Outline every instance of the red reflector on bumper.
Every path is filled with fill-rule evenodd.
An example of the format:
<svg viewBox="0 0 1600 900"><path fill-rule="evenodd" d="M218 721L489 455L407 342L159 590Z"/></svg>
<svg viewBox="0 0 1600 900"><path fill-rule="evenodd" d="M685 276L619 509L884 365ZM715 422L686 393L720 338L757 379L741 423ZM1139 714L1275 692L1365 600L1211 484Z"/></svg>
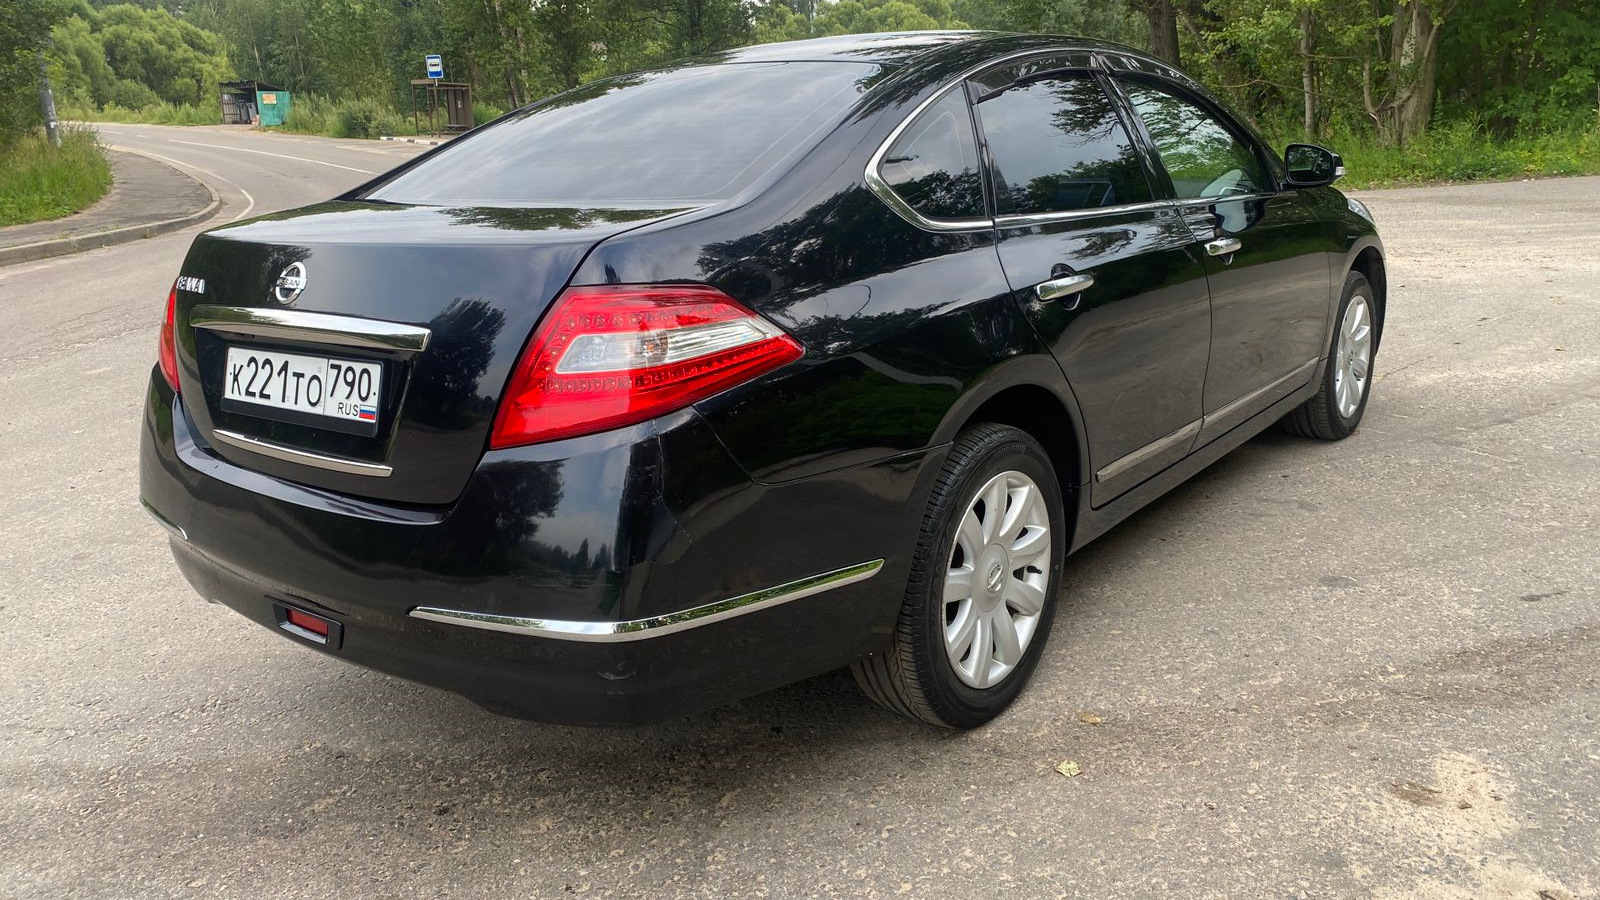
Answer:
<svg viewBox="0 0 1600 900"><path fill-rule="evenodd" d="M330 625L328 621L294 609L286 609L286 618L288 623L325 638L329 635Z"/></svg>

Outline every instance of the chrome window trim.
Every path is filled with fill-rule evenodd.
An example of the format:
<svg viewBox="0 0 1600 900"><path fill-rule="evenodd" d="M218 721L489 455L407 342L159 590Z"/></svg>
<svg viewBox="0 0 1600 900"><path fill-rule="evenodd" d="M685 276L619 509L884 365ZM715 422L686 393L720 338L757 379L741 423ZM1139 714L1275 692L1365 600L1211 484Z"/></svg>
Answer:
<svg viewBox="0 0 1600 900"><path fill-rule="evenodd" d="M1245 194L1227 195L1182 199L1171 201L1177 207L1184 208L1215 205L1220 203L1269 199L1281 196L1283 192L1271 191L1260 191Z"/></svg>
<svg viewBox="0 0 1600 900"><path fill-rule="evenodd" d="M1040 225L1146 211L1165 209L1173 207L1173 200L1154 200L1103 207L1094 207L1045 213L1025 214L1008 214L997 217L995 221L996 227L1003 228L1035 227Z"/></svg>
<svg viewBox="0 0 1600 900"><path fill-rule="evenodd" d="M389 477L392 473L392 467L302 450L224 429L214 429L211 436L218 441L236 448L283 461L300 464L342 473L376 477Z"/></svg>
<svg viewBox="0 0 1600 900"><path fill-rule="evenodd" d="M995 227L996 219L989 217L977 217L957 219L942 219L923 216L904 201L882 177L878 170L890 147L912 123L929 107L943 98L945 94L963 84L974 75L985 70L1029 57L1065 53L1081 53L1086 51L1057 47L1053 48L1034 48L985 61L966 70L949 82L936 90L921 102L899 122L868 160L864 175L868 188L898 215L914 226L927 231L939 233L951 233L979 231ZM1101 64L1098 54L1090 51L1091 63L1098 68Z"/></svg>
<svg viewBox="0 0 1600 900"><path fill-rule="evenodd" d="M190 313L189 324L196 328L249 337L278 338L306 342L391 351L421 352L427 348L431 333L427 328L369 319L322 313L254 307L240 307L205 304L195 306Z"/></svg>
<svg viewBox="0 0 1600 900"><path fill-rule="evenodd" d="M555 620L512 616L425 606L413 608L407 613L411 617L440 623L528 636L583 642L625 642L653 638L691 629L766 609L869 579L878 573L885 561L880 558L689 609L654 617L616 622Z"/></svg>
<svg viewBox="0 0 1600 900"><path fill-rule="evenodd" d="M994 220L987 218L936 219L923 216L898 195L876 170L876 163L881 155L874 155L874 164L866 172L866 184L880 200L899 216L920 229L938 233L951 233L980 231L994 227Z"/></svg>

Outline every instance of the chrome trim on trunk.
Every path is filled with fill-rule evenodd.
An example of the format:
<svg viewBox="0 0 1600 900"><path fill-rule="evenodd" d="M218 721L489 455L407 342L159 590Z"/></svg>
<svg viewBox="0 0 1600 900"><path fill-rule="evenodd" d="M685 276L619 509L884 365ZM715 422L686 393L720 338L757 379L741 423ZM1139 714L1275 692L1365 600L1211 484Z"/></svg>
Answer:
<svg viewBox="0 0 1600 900"><path fill-rule="evenodd" d="M522 635L585 642L618 642L648 639L694 628L808 597L871 578L881 569L884 559L877 559L686 610L655 617L617 622L548 620L433 607L417 607L408 612L411 617L441 623Z"/></svg>
<svg viewBox="0 0 1600 900"><path fill-rule="evenodd" d="M430 336L430 329L415 326L333 314L251 307L238 307L205 304L194 306L188 321L193 327L248 337L277 338L306 342L379 350L417 352L426 349Z"/></svg>
<svg viewBox="0 0 1600 900"><path fill-rule="evenodd" d="M392 473L392 467L297 449L224 429L214 429L211 436L216 440L236 448L280 460L343 473L376 477L389 477Z"/></svg>

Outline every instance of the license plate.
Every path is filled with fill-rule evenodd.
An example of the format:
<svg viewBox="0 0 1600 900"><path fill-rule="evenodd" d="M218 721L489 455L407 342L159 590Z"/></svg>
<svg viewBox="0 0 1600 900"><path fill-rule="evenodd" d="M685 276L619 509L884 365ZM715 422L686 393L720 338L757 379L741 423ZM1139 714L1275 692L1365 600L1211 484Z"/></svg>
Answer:
<svg viewBox="0 0 1600 900"><path fill-rule="evenodd" d="M376 424L380 407L382 366L377 363L229 346L224 373L224 400L333 419L343 422Z"/></svg>

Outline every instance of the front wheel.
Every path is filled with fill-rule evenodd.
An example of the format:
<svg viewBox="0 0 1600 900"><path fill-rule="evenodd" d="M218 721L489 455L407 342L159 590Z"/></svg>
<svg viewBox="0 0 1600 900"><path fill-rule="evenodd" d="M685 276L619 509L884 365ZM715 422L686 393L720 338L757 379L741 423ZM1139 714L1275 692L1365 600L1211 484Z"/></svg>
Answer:
<svg viewBox="0 0 1600 900"><path fill-rule="evenodd" d="M1369 282L1361 273L1352 271L1347 276L1338 313L1338 320L1322 382L1317 393L1283 419L1286 429L1301 436L1339 441L1354 432L1363 417L1372 382L1373 364L1377 341L1374 293Z"/></svg>
<svg viewBox="0 0 1600 900"><path fill-rule="evenodd" d="M1054 613L1054 599L1067 546L1063 496L1047 453L1030 435L1012 427L989 424L974 427L957 439L935 486L926 511L892 648L853 665L852 672L865 694L883 706L938 726L973 728L997 716L1019 694L1041 655Z"/></svg>

